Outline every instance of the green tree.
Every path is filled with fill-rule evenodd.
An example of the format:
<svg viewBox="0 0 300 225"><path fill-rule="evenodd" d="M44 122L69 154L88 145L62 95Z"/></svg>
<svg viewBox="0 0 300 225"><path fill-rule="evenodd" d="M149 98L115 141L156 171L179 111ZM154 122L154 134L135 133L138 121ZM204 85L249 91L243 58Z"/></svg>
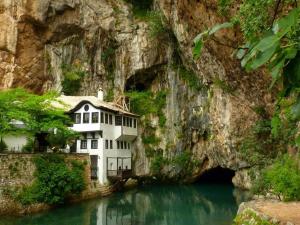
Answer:
<svg viewBox="0 0 300 225"><path fill-rule="evenodd" d="M69 130L67 126L71 123L70 118L66 115L62 109L57 108L53 106L53 103L59 101L55 99L58 96L54 93L47 93L43 95L37 95L29 92L22 89L12 89L8 90L0 91L0 136L10 133L27 133L33 135L33 136L40 133L53 133L54 129L60 132L64 133L64 135L70 137L74 135L74 132ZM12 121L22 121L25 125L22 127L17 127Z"/></svg>

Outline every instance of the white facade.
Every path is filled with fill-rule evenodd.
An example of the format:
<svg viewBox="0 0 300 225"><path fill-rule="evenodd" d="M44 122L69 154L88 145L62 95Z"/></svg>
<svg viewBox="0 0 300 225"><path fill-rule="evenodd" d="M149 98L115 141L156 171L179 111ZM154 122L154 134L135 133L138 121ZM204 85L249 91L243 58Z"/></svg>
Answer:
<svg viewBox="0 0 300 225"><path fill-rule="evenodd" d="M132 143L137 135L137 117L129 113L125 115L124 111L120 112L103 107L98 107L87 101L83 101L71 110L70 111L74 121L74 125L70 128L80 133L81 137L76 141L75 150L78 153L87 153L91 155L92 175L98 179L101 184L104 184L108 182L108 176L117 176L119 171L131 171L132 147Z"/></svg>
<svg viewBox="0 0 300 225"><path fill-rule="evenodd" d="M21 152L23 147L27 144L28 136L29 135L24 134L20 134L12 135L8 134L10 135L4 135L2 138L3 142L4 141L8 148L7 150L10 151L17 152Z"/></svg>

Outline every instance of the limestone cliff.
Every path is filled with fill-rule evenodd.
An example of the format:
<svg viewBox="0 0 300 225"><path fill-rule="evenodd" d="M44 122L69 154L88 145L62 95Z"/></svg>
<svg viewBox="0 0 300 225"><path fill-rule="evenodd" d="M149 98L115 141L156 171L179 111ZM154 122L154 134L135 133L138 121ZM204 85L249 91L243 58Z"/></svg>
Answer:
<svg viewBox="0 0 300 225"><path fill-rule="evenodd" d="M151 165L159 153L164 160L160 161L163 165L160 172L165 178L181 178L187 181L197 179L205 170L219 166L237 171L234 181L237 186L249 187L249 179L246 172L247 164L240 160L237 151L239 141L257 118L254 108L260 106L271 108L272 96L267 90L267 77L262 73L246 73L241 69L239 61L235 59L234 52L240 40L239 31L229 30L218 32L216 40L208 41L199 60L194 60L192 56L192 41L196 34L217 23L223 22L227 19L218 14L216 0L201 1L197 0L155 0L152 9L158 12L163 21L165 31L154 36L147 20L135 17L131 4L121 0L21 0L1 0L0 8L0 88L7 88L21 86L39 93L53 89L61 92L64 69L64 65L74 65L80 68L85 74L81 87L77 94L94 95L99 87L103 87L109 98L114 93L115 99L126 91L133 90L158 92L166 91L166 103L162 111L166 118L164 125L159 127L159 115L151 115L150 125L145 117L141 117L140 136L136 142L135 171L138 176L146 176L151 174ZM148 148L143 141L143 136L149 129L153 130L152 135L159 139L159 143L150 145L153 155L147 154ZM174 160L187 152L192 165L189 170ZM185 76L194 76L191 83ZM195 89L194 82L198 82Z"/></svg>

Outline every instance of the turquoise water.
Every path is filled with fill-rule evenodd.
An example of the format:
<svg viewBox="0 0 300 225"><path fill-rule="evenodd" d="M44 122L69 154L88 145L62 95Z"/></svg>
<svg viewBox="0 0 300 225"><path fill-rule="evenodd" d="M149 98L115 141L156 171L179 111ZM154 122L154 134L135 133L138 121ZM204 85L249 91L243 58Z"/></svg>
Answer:
<svg viewBox="0 0 300 225"><path fill-rule="evenodd" d="M236 214L238 205L243 197L243 193L226 184L196 184L194 185L153 185L145 186L123 193L117 193L109 197L88 201L78 204L65 206L43 213L17 218L0 218L0 225L230 225Z"/></svg>

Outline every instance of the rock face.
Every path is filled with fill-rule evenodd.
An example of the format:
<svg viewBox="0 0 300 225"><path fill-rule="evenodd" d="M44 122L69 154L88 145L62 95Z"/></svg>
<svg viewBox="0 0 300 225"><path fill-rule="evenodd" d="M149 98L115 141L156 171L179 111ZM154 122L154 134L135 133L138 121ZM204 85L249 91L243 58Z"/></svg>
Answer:
<svg viewBox="0 0 300 225"><path fill-rule="evenodd" d="M237 186L249 187L249 179L245 169L247 165L238 158L238 144L258 116L253 109L260 106L271 109L272 97L267 91L268 77L262 73L245 73L234 56L234 52L239 42L239 33L234 30L220 31L216 37L217 41L209 41L204 48L200 59L196 60L192 57L192 41L196 34L213 25L227 20L217 14L217 1L159 0L154 1L153 7L163 19L165 28L156 35L152 34L151 22L135 17L131 5L121 0L24 0L20 1L4 0L0 4L0 88L7 88L21 86L39 93L54 89L61 92L65 64L75 66L85 73L80 89L76 94L93 95L101 86L111 98L114 92L115 99L126 91L134 89L141 91L150 90L155 93L166 91L166 102L163 113L167 119L163 127L158 126L159 115L151 115L151 128L160 142L152 147L155 153L149 158L145 144L142 140L143 135L149 128L146 124L146 116L141 116L141 135L136 142L135 171L138 176L147 176L152 174L151 167L158 153L165 159L160 167L160 173L167 178L194 181L206 170L219 166L237 171L234 181ZM180 163L173 163L173 159L187 152L189 156L188 160L194 164L187 173ZM197 79L190 82L186 77L187 71ZM199 82L200 87L193 88L194 82ZM184 172L184 177L178 176Z"/></svg>
<svg viewBox="0 0 300 225"><path fill-rule="evenodd" d="M235 225L250 224L256 224L277 225L300 225L300 217L299 213L300 205L298 202L291 202L287 203L273 200L268 200L264 199L262 200L254 200L249 202L245 202L240 204L236 218L234 223Z"/></svg>

